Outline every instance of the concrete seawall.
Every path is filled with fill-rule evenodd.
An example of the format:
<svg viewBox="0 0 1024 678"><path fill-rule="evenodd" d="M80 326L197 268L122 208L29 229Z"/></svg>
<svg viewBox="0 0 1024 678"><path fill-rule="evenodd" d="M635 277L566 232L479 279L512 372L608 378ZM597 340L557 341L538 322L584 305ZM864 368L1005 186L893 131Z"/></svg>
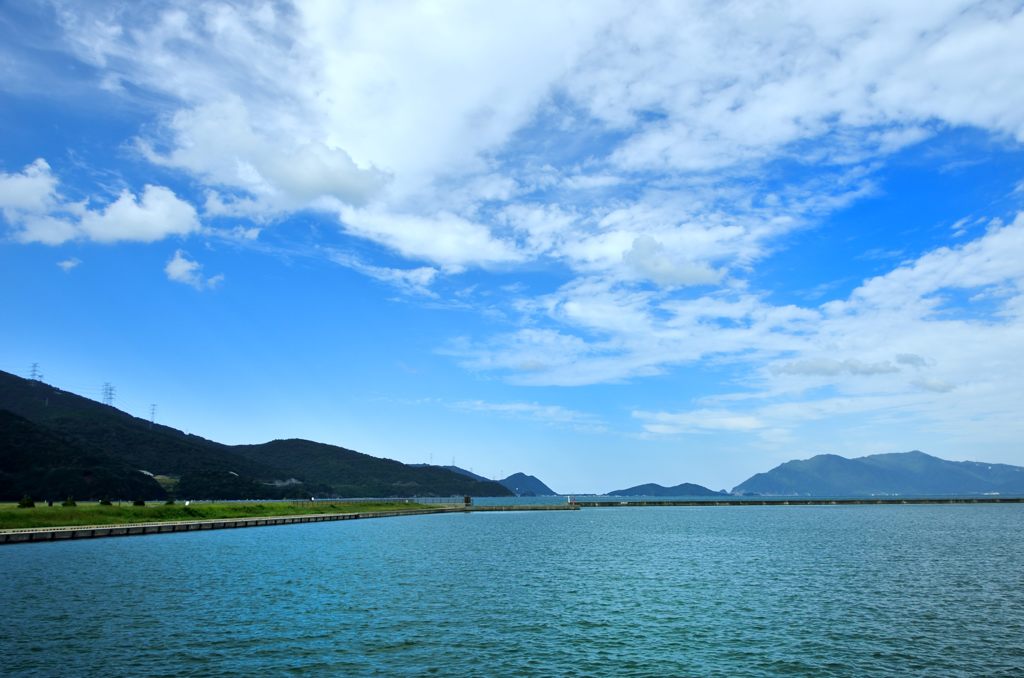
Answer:
<svg viewBox="0 0 1024 678"><path fill-rule="evenodd" d="M169 533L279 525L346 520L452 513L466 513L512 511L579 510L576 505L560 505L494 506L464 506L358 513L337 513L266 517L137 523L94 526L78 526L0 530L0 544L44 542L124 536L134 536Z"/></svg>

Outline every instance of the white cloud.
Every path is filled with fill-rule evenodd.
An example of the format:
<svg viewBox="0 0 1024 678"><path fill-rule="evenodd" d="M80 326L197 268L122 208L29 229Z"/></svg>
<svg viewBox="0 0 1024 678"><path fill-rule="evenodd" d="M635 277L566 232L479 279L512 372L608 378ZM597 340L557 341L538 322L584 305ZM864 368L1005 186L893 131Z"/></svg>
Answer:
<svg viewBox="0 0 1024 678"><path fill-rule="evenodd" d="M68 272L80 265L82 263L80 259L72 257L58 262L56 265L66 272Z"/></svg>
<svg viewBox="0 0 1024 678"><path fill-rule="evenodd" d="M23 169L21 173L14 174L0 173L0 207L5 211L38 214L45 213L54 207L60 200L57 190L58 180L51 172L49 164L43 158L38 158Z"/></svg>
<svg viewBox="0 0 1024 678"><path fill-rule="evenodd" d="M723 277L723 271L712 269L707 263L674 260L667 254L663 244L649 235L641 235L634 240L631 248L623 256L623 260L643 277L663 286L709 285L717 282Z"/></svg>
<svg viewBox="0 0 1024 678"><path fill-rule="evenodd" d="M456 215L444 212L428 217L346 208L340 213L345 229L350 233L372 239L391 247L408 258L430 261L452 271L458 271L469 265L485 266L519 261L523 258L513 243L494 238L486 226L466 220Z"/></svg>
<svg viewBox="0 0 1024 678"><path fill-rule="evenodd" d="M83 215L79 224L82 233L94 241L107 243L121 241L153 242L174 235L185 235L199 230L200 226L195 209L188 203L180 199L167 187L146 185L141 196L136 196L125 189L117 199L100 210L88 211Z"/></svg>
<svg viewBox="0 0 1024 678"><path fill-rule="evenodd" d="M81 233L72 217L66 217L35 214L31 213L16 213L15 215L5 214L7 221L16 227L14 234L15 239L23 243L37 242L48 245L58 245L81 237Z"/></svg>
<svg viewBox="0 0 1024 678"><path fill-rule="evenodd" d="M338 215L345 233L384 245L407 259L456 272L468 267L554 259L580 273L664 286L727 285L777 246L778 239L878 190L872 178L878 160L956 125L969 125L1024 140L1024 65L1011 57L1024 30L1024 14L1008 6L952 0L924 3L866 2L844 8L801 0L730 5L603 1L547 3L538 1L504 6L411 4L401 10L374 2L236 5L213 2L140 11L96 5L66 6L60 12L65 49L96 68L98 85L155 108L157 123L146 127L136 145L151 162L185 171L205 186L207 215L245 217L266 223L296 210L315 209ZM815 166L814 178L772 187L770 162L781 159ZM25 228L26 238L54 242L67 237L66 224L41 222Z"/></svg>
<svg viewBox="0 0 1024 678"><path fill-rule="evenodd" d="M125 189L115 201L97 209L90 208L87 202L67 202L58 191L59 182L44 159L38 159L18 174L0 174L0 207L5 219L14 229L14 237L21 242L37 242L54 245L77 239L89 239L104 243L123 241L153 242L174 235L186 235L199 230L200 226L195 209L188 203L178 198L170 189L160 186L146 185L140 197Z"/></svg>
<svg viewBox="0 0 1024 678"><path fill-rule="evenodd" d="M634 413L649 434L685 434L713 428L716 421L745 421L766 445L780 431L786 444L798 430L806 435L814 421L830 420L832 435L843 420L900 439L909 431L942 443L949 441L976 444L1010 441L1024 432L1013 405L1024 398L1024 379L1017 368L1024 330L1024 212L1011 223L992 227L987 233L957 248L938 248L887 273L864 282L846 300L825 304L820 318L799 334L788 350L754 356L737 355L756 375L745 380L747 389L733 394L704 399L706 403L734 405L728 409ZM990 306L982 310L972 301L955 301L955 292L998 287L1002 293L985 300ZM757 347L767 347L764 337L755 338Z"/></svg>
<svg viewBox="0 0 1024 678"><path fill-rule="evenodd" d="M9 174L0 172L0 209L6 222L14 228L14 238L21 242L38 242L55 245L74 238L78 235L73 214L81 212L81 204L67 205L57 190L59 182L44 159L40 158L27 166L19 173Z"/></svg>
<svg viewBox="0 0 1024 678"><path fill-rule="evenodd" d="M1020 89L1011 94L976 73L998 74L997 81L1021 83L1024 70L1016 60L1006 59L1024 31L1024 16L1009 6L953 2L883 4L870 2L843 7L806 2L729 5L650 5L609 27L601 48L590 51L568 84L573 96L603 121L633 131L612 158L626 168L716 169L769 156L792 142L821 137L826 145L818 148L849 157L848 139L830 139L825 135L851 128L896 125L877 136L862 136L864 147L853 154L890 152L929 134L919 124L935 119L993 129L1024 139L1024 116Z"/></svg>
<svg viewBox="0 0 1024 678"><path fill-rule="evenodd" d="M621 283L593 281L568 284L553 294L519 304L528 327L478 343L464 339L448 348L467 368L495 373L518 385L578 385L621 382L689 365L691 378L700 379L702 365L736 365L736 392L705 398L692 410L659 412L638 409L634 414L648 435L674 435L719 431L753 435L757 444L776 448L813 433L814 422L848 423L887 433L889 440L905 439L911 430L947 445L954 441L1004 444L1024 432L1013 406L1024 398L1024 380L1018 368L1020 346L1024 344L1024 216L1021 212L1010 224L992 226L985 234L956 248L940 247L864 283L843 299L815 308L775 306L754 295L735 292L682 300L659 291L632 291ZM847 440L851 446L874 444L854 429ZM977 290L999 289L979 306Z"/></svg>
<svg viewBox="0 0 1024 678"><path fill-rule="evenodd" d="M996 146L1024 141L1024 14L1017 3L942 0L906 2L637 3L609 1L436 4L319 1L298 4L182 3L164 7L80 3L61 7L61 46L95 68L96 85L152 115L136 133L141 158L188 176L205 196L204 215L245 217L245 225L216 235L243 241L301 209L337 218L338 232L383 246L407 262L396 265L340 254L335 242L305 248L406 292L435 296L438 278L476 268L546 274L508 292L515 298L502 311L510 324L491 337L456 339L445 350L469 369L492 373L519 385L577 385L628 381L686 366L735 368L736 391L680 413L643 412L645 425L677 430L746 430L783 439L790 426L851 412L920 417L937 427L1006 418L1005 404L1021 402L1015 355L1024 341L1023 218L984 225L974 215L951 225L959 247L938 247L901 265L896 260L914 251L893 222L885 248L862 247L863 257L893 269L820 306L777 303L757 268L798 233L885 189L887 157L963 126L978 129ZM45 160L0 177L0 205L16 240L58 243L78 238L152 240L196 231L196 212L163 187L86 204L65 200ZM211 281L180 251L171 262L180 281L202 287Z"/></svg>
<svg viewBox="0 0 1024 678"><path fill-rule="evenodd" d="M242 191L253 199L227 197L213 192L206 208L215 214L243 214L257 217L314 206L322 199L331 198L349 204L363 204L385 184L387 176L372 168L359 168L344 150L330 147L318 139L303 138L300 130L277 128L281 121L267 121L268 129L256 130L244 103L237 97L229 94L226 98L176 113L168 124L173 149L166 153L158 153L148 141L139 141L140 147L145 156L154 163L186 170L202 178L208 185Z"/></svg>
<svg viewBox="0 0 1024 678"><path fill-rule="evenodd" d="M220 274L205 278L202 273L202 265L196 261L188 259L185 253L181 250L177 250L174 255L167 263L164 270L169 280L188 285L198 290L214 289L224 281L224 275Z"/></svg>

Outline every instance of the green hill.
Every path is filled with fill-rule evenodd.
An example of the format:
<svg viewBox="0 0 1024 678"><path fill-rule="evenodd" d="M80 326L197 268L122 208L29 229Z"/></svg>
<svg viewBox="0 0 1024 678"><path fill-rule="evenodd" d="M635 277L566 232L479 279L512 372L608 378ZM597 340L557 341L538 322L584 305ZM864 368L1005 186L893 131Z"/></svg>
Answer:
<svg viewBox="0 0 1024 678"><path fill-rule="evenodd" d="M667 487L652 483L648 483L630 488L609 492L608 496L641 496L664 497L683 497L716 496L724 493L712 490L703 486L691 483L683 483L675 486Z"/></svg>
<svg viewBox="0 0 1024 678"><path fill-rule="evenodd" d="M275 469L280 475L292 478L315 478L341 496L409 496L473 494L477 496L505 496L510 493L496 482L475 480L441 467L407 465L393 460L375 457L340 447L299 439L273 441L258 445L244 445L231 447L232 451L250 460Z"/></svg>
<svg viewBox="0 0 1024 678"><path fill-rule="evenodd" d="M5 410L0 410L0 499L16 499L26 495L41 500L62 500L68 497L86 500L109 497L136 498L163 498L166 492L153 478L123 461L111 457L94 448L74 443L47 429Z"/></svg>
<svg viewBox="0 0 1024 678"><path fill-rule="evenodd" d="M850 459L830 454L818 455L809 459L786 462L768 472L757 474L733 489L734 494L750 493L784 496L963 495L994 493L1019 495L1024 494L1024 467L968 461L957 462L945 460L917 451L903 453L881 454Z"/></svg>
<svg viewBox="0 0 1024 678"><path fill-rule="evenodd" d="M175 496L195 498L244 499L325 496L393 496L400 497L463 494L478 496L506 496L511 493L496 483L482 483L440 468L419 469L334 446L302 440L275 441L258 445L228 446L129 415L117 409L36 381L31 381L0 371L0 408L29 421L46 434L80 450L119 465L157 477ZM67 473L68 450L58 456L42 458L43 468L55 473ZM15 477L15 458L6 445L0 448L0 472ZM3 499L19 498L26 492L21 485L11 485ZM112 495L130 498L136 487L128 482ZM147 498L161 497L162 490L155 490ZM45 485L46 493L57 492Z"/></svg>
<svg viewBox="0 0 1024 678"><path fill-rule="evenodd" d="M512 491L518 496L553 496L558 494L536 477L519 472L515 473L500 481L501 485Z"/></svg>

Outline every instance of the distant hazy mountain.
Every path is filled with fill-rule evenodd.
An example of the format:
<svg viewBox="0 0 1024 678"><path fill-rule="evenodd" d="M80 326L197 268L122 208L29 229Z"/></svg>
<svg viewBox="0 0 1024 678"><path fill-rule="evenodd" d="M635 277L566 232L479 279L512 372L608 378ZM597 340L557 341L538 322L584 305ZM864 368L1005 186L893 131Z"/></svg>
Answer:
<svg viewBox="0 0 1024 678"><path fill-rule="evenodd" d="M558 494L536 477L519 472L513 474L502 480L498 481L503 486L514 493L518 496L553 496Z"/></svg>
<svg viewBox="0 0 1024 678"><path fill-rule="evenodd" d="M63 499L71 486L77 499L109 496L123 498L158 498L168 490L179 497L233 499L324 496L360 496L405 497L435 495L509 496L510 492L497 482L476 480L440 467L419 468L330 445L303 440L278 440L257 445L228 446L132 416L117 409L37 381L28 380L0 371L0 410L11 414L0 420L0 499L17 499L27 492L38 499Z"/></svg>
<svg viewBox="0 0 1024 678"><path fill-rule="evenodd" d="M610 496L644 496L667 497L688 497L721 495L724 493L691 483L684 483L671 487L667 487L652 483L649 483L607 493Z"/></svg>
<svg viewBox="0 0 1024 678"><path fill-rule="evenodd" d="M810 459L787 462L765 473L759 473L734 488L733 494L751 493L784 496L961 495L993 493L1024 495L1024 467L968 461L956 462L945 460L917 451L902 453L880 454L851 459L831 454L818 455Z"/></svg>

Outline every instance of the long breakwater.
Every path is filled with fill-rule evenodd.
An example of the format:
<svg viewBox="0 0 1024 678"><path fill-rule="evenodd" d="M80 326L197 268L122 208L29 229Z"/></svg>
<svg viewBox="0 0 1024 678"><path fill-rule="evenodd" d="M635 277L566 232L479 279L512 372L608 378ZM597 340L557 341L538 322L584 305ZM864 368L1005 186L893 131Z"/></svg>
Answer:
<svg viewBox="0 0 1024 678"><path fill-rule="evenodd" d="M696 499L692 500L679 500L635 499L619 501L585 501L573 500L572 505L584 508L597 508L659 506L711 507L734 506L819 506L842 505L899 505L972 504L1005 504L1024 503L1024 497L900 498L890 497L880 498L842 498L838 499L804 498L768 499L742 498L715 500Z"/></svg>
<svg viewBox="0 0 1024 678"><path fill-rule="evenodd" d="M66 540L126 536L136 536L185 532L348 520L453 513L468 513L501 511L578 510L578 506L570 504L554 505L451 506L445 507L372 512L338 513L241 518L154 522L89 526L78 526L0 530L0 544L62 541Z"/></svg>

